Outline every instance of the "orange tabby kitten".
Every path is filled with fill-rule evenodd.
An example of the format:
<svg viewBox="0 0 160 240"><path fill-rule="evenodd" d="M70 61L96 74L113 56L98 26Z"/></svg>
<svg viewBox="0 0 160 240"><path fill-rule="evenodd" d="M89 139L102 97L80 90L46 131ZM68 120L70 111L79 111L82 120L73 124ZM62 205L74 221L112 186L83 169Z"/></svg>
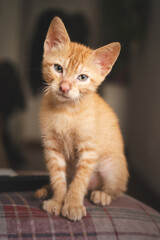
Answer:
<svg viewBox="0 0 160 240"><path fill-rule="evenodd" d="M43 209L50 213L57 215L61 214L66 217L74 221L79 220L86 215L86 209L83 203L84 197L88 190L91 190L90 200L96 204L100 204L104 206L110 204L111 200L116 198L125 191L128 177L127 163L124 154L123 142L117 118L113 111L107 104L95 91L110 71L118 56L120 51L120 43L112 43L98 49L94 50L77 43L71 42L64 25L60 18L56 17L51 22L44 44L43 67L43 74L47 87L43 98L40 117L45 156L47 166L50 176L50 185L53 192L53 198L43 202ZM48 186L36 191L36 198L46 198L48 191Z"/></svg>

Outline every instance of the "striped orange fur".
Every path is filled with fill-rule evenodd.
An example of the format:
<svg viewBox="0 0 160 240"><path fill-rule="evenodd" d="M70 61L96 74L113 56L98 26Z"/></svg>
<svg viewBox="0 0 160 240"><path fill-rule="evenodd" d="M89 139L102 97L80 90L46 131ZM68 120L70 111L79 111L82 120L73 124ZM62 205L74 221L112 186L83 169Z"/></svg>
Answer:
<svg viewBox="0 0 160 240"><path fill-rule="evenodd" d="M50 213L57 215L61 214L66 217L74 221L79 220L86 215L86 210L83 204L84 197L88 190L91 190L90 198L93 203L97 204L106 205L125 191L128 178L128 173L126 159L124 153L123 141L120 130L117 117L113 111L108 105L95 91L111 70L120 52L120 43L112 43L96 50L91 49L81 44L71 42L64 25L60 18L56 17L52 20L44 44L43 67L43 76L47 86L44 93L40 114L40 119L43 143L46 162L50 177L50 185L53 192L53 198L43 201L43 209ZM36 197L41 198L46 197L50 187L46 186L36 192Z"/></svg>

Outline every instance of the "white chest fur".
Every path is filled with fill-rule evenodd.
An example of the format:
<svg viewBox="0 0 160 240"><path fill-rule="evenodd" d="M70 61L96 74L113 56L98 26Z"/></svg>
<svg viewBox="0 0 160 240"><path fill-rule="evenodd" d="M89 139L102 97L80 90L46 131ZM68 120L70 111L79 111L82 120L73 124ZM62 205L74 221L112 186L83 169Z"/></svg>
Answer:
<svg viewBox="0 0 160 240"><path fill-rule="evenodd" d="M60 147L66 158L67 159L73 158L75 153L75 149L76 141L75 143L76 122L74 114L69 114L65 112L61 113L55 113L52 119L53 128L56 133L57 139L58 142Z"/></svg>

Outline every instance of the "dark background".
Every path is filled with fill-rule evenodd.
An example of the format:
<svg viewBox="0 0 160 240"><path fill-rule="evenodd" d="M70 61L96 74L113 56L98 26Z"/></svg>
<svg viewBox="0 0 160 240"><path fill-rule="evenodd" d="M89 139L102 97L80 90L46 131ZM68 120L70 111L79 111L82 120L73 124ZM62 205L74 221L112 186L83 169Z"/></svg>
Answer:
<svg viewBox="0 0 160 240"><path fill-rule="evenodd" d="M114 41L119 41L122 46L121 53L115 66L112 72L107 78L99 90L100 94L105 98L119 116L121 129L124 137L126 153L129 167L131 173L129 187L129 193L156 208L160 210L160 139L160 69L159 65L160 59L160 0L97 0L51 0L0 0L0 168L8 167L18 170L32 171L45 169L40 137L38 114L41 98L41 94L44 86L41 74L41 64L43 48L43 42L50 22L54 16L58 16L62 18L69 33L72 41L76 41L88 45L93 48L99 47Z"/></svg>

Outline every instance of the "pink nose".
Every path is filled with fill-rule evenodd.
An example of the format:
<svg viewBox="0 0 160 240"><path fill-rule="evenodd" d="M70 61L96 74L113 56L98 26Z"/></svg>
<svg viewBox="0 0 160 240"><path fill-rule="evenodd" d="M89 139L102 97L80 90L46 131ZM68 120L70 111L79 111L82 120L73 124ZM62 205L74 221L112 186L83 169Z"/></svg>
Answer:
<svg viewBox="0 0 160 240"><path fill-rule="evenodd" d="M70 83L66 81L62 81L60 85L60 91L65 92L63 93L69 92L71 88L71 84Z"/></svg>

